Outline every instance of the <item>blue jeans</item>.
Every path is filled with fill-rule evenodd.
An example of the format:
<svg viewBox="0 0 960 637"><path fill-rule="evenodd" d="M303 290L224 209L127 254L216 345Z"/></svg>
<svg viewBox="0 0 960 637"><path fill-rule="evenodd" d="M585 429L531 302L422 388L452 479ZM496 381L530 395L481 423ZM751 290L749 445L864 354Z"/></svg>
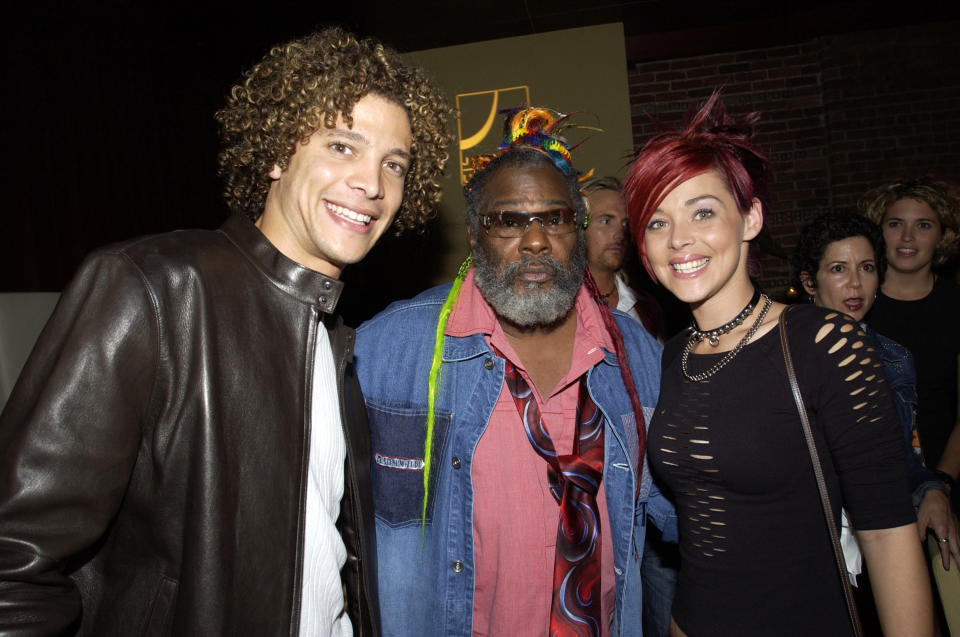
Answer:
<svg viewBox="0 0 960 637"><path fill-rule="evenodd" d="M677 544L663 541L658 529L651 525L647 529L641 566L641 576L643 591L643 636L648 637L667 637L671 618L671 608L677 581L680 556Z"/></svg>

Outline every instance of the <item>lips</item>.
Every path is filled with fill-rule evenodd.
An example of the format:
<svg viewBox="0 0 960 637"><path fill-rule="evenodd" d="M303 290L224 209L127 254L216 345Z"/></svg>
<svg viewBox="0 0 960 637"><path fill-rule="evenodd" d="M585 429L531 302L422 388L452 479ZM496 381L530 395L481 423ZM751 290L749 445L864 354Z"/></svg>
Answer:
<svg viewBox="0 0 960 637"><path fill-rule="evenodd" d="M897 248L895 251L898 256L907 257L911 257L916 255L918 251L912 248Z"/></svg>
<svg viewBox="0 0 960 637"><path fill-rule="evenodd" d="M519 279L524 282L533 283L541 283L554 277L555 271L548 268L522 268L517 271L516 276Z"/></svg>
<svg viewBox="0 0 960 637"><path fill-rule="evenodd" d="M710 260L709 256L681 261L676 261L669 264L673 271L678 274L685 275L694 274L706 267Z"/></svg>
<svg viewBox="0 0 960 637"><path fill-rule="evenodd" d="M519 281L521 285L528 286L538 286L544 283L553 280L557 275L559 269L550 263L543 260L531 261L524 260L512 263L504 269L504 276L509 280Z"/></svg>
<svg viewBox="0 0 960 637"><path fill-rule="evenodd" d="M346 207L338 205L325 200L326 207L332 214L351 223L361 226L366 226L372 221L372 216L358 212Z"/></svg>
<svg viewBox="0 0 960 637"><path fill-rule="evenodd" d="M844 307L850 312L857 312L863 308L864 302L862 298L858 297L852 297L854 298L845 299L843 302Z"/></svg>

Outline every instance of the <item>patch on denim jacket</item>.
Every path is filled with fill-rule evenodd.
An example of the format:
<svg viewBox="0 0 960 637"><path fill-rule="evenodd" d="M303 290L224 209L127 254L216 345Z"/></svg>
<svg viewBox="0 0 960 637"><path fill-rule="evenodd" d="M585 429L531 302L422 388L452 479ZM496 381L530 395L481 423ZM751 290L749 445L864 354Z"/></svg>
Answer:
<svg viewBox="0 0 960 637"><path fill-rule="evenodd" d="M374 456L374 461L378 466L405 471L422 471L424 464L423 458L405 458L388 456L377 452Z"/></svg>
<svg viewBox="0 0 960 637"><path fill-rule="evenodd" d="M367 408L371 431L372 481L375 515L389 525L398 526L420 523L423 498L423 479L426 412L422 408L380 404L369 402ZM431 523L437 488L436 479L445 467L446 447L451 415L438 413L435 418L433 448L430 477L430 496L427 503L426 522Z"/></svg>

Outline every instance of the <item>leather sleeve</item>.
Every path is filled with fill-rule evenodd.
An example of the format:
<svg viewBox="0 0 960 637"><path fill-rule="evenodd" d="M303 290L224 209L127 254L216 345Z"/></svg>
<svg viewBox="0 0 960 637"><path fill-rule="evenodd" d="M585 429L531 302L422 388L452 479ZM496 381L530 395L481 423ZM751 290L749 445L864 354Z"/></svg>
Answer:
<svg viewBox="0 0 960 637"><path fill-rule="evenodd" d="M89 257L63 295L27 363L0 418L0 633L7 635L57 635L75 629L81 610L80 595L69 577L71 560L82 560L82 554L103 536L121 503L141 442L141 426L153 391L161 332L154 301L138 268L121 253L102 252Z"/></svg>

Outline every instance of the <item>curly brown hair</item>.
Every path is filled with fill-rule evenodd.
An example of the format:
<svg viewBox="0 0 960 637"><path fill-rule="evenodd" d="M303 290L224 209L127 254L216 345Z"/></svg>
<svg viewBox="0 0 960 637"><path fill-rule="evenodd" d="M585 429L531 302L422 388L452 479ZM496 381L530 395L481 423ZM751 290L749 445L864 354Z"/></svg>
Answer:
<svg viewBox="0 0 960 637"><path fill-rule="evenodd" d="M255 220L262 214L271 181L268 174L275 164L285 171L298 145L304 143L322 126L334 128L338 115L351 127L354 104L368 94L377 94L405 108L412 130L411 165L405 179L403 201L393 225L397 233L410 229L421 230L434 213L442 192L438 182L448 157L446 148L452 139L446 124L452 109L442 92L418 69L405 64L396 53L372 38L360 39L338 27L333 27L275 47L245 74L245 80L231 89L225 107L216 113L222 146L219 156L219 174L225 181L224 194L229 207Z"/></svg>
<svg viewBox="0 0 960 637"><path fill-rule="evenodd" d="M933 267L939 267L950 261L957 253L959 248L957 238L960 233L960 199L954 193L948 183L928 177L921 177L913 179L898 179L874 188L866 193L858 203L858 207L861 213L875 223L882 226L887 209L901 199L913 199L926 203L938 217L943 237L936 248L933 263Z"/></svg>

